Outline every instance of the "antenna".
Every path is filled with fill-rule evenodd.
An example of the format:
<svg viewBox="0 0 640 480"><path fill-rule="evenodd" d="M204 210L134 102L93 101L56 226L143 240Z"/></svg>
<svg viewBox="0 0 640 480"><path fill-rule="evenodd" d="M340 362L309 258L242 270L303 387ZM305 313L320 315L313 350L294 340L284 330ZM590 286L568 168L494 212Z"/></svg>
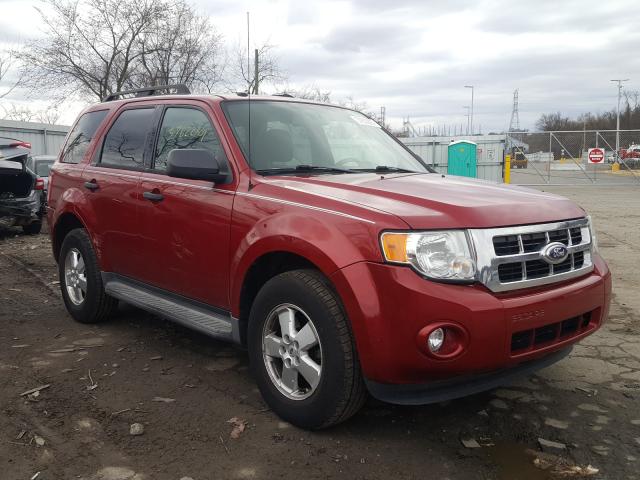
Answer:
<svg viewBox="0 0 640 480"><path fill-rule="evenodd" d="M248 101L248 160L251 167L252 162L251 159L252 155L251 138L251 81L250 54L250 13L251 12L247 11L247 78L248 86L247 85ZM250 189L251 187L251 181L250 183Z"/></svg>

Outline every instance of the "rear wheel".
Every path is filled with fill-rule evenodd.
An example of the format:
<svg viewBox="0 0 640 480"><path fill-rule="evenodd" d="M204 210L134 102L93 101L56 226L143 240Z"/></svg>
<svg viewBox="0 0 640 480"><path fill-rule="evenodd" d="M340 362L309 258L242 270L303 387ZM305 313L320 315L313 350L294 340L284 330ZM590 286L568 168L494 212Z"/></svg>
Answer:
<svg viewBox="0 0 640 480"><path fill-rule="evenodd" d="M83 229L74 229L66 236L62 244L58 261L59 276L63 299L68 311L74 319L82 323L95 323L105 320L117 305L117 300L105 294L96 255L87 232Z"/></svg>
<svg viewBox="0 0 640 480"><path fill-rule="evenodd" d="M250 315L248 337L249 354L252 368L262 395L269 406L283 419L302 428L320 429L342 422L357 412L367 397L353 340L347 320L336 294L325 277L313 270L296 270L278 275L267 282L256 296Z"/></svg>

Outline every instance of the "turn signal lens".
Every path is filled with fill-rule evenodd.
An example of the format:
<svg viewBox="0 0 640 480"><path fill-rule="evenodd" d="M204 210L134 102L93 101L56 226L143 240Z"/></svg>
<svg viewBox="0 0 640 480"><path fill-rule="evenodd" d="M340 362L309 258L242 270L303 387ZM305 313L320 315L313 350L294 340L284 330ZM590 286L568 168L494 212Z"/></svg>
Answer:
<svg viewBox="0 0 640 480"><path fill-rule="evenodd" d="M386 232L381 236L383 249L386 260L391 262L406 263L408 262L407 253L407 243L408 233L396 233Z"/></svg>

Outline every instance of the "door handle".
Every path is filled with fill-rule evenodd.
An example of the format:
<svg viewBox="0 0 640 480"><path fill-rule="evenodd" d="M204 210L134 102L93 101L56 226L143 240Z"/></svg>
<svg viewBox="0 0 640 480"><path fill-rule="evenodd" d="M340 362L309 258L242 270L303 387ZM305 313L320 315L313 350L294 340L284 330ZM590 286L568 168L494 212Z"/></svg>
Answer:
<svg viewBox="0 0 640 480"><path fill-rule="evenodd" d="M84 183L84 187L89 190L94 191L98 189L99 187L96 181L94 180L90 181L88 181Z"/></svg>
<svg viewBox="0 0 640 480"><path fill-rule="evenodd" d="M164 197L161 193L149 192L144 192L143 195L144 198L153 202L157 202L161 201L165 198Z"/></svg>

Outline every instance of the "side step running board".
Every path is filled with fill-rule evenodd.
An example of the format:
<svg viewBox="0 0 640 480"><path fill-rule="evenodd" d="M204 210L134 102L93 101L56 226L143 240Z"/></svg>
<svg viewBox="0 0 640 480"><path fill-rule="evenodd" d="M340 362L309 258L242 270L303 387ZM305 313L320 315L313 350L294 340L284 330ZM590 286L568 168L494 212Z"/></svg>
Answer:
<svg viewBox="0 0 640 480"><path fill-rule="evenodd" d="M239 343L240 339L237 319L228 314L216 311L168 292L144 285L116 274L102 272L102 277L106 294L150 312L206 334L210 336Z"/></svg>

